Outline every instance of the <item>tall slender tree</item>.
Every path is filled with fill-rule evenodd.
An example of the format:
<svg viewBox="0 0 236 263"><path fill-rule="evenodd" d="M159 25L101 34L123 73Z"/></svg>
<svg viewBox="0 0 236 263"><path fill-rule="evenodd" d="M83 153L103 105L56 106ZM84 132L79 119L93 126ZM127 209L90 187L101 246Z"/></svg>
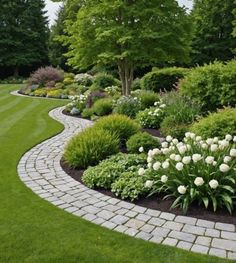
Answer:
<svg viewBox="0 0 236 263"><path fill-rule="evenodd" d="M17 76L20 69L27 66L40 65L48 62L48 39L49 35L48 26L48 22L44 12L45 5L43 0L14 0L8 1L4 0L0 0L0 66L12 67L14 70L14 75Z"/></svg>
<svg viewBox="0 0 236 263"><path fill-rule="evenodd" d="M153 65L158 62L169 61L187 61L189 48L191 25L184 9L180 7L176 0L164 0L160 1L152 0L147 1L143 0L88 0L84 1L80 0L81 8L78 13L77 19L74 23L67 26L67 32L69 36L66 41L70 46L70 51L68 52L69 62L74 68L86 68L96 64L117 65L122 85L124 96L130 93L134 69L138 66L146 66Z"/></svg>
<svg viewBox="0 0 236 263"><path fill-rule="evenodd" d="M202 64L211 62L215 60L226 61L231 59L234 57L233 50L236 46L236 39L233 35L233 11L236 7L236 2L233 0L195 0L192 13L192 17L194 22L194 36L192 48L192 57L193 63Z"/></svg>

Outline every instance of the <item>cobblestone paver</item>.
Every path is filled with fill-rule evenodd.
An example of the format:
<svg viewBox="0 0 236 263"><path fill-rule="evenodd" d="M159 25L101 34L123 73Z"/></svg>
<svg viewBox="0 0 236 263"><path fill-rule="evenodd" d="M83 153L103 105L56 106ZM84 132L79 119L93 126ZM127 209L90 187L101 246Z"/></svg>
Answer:
<svg viewBox="0 0 236 263"><path fill-rule="evenodd" d="M60 160L62 156L65 145L73 135L81 131L92 124L90 121L63 115L62 112L63 108L58 108L51 111L49 114L52 118L64 124L65 128L63 132L58 135L43 142L33 148L22 157L18 165L18 173L22 181L34 192L42 198L50 202L56 206L68 212L102 226L133 236L156 243L160 243L200 253L213 255L231 259L236 259L236 232L235 225L219 223L183 216L177 216L171 213L166 213L142 207L104 195L88 188L72 178L63 171L60 165Z"/></svg>

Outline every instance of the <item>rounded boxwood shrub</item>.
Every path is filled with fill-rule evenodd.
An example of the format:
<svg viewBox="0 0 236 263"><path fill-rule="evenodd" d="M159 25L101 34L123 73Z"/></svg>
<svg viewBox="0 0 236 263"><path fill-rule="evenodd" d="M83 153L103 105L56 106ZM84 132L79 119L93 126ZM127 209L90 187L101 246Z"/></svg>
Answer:
<svg viewBox="0 0 236 263"><path fill-rule="evenodd" d="M72 138L67 145L63 156L66 163L72 167L82 169L98 164L102 160L113 154L117 153L119 150L119 141L115 134L111 134L108 130L98 129L99 128L90 127L85 130Z"/></svg>
<svg viewBox="0 0 236 263"><path fill-rule="evenodd" d="M95 102L92 108L95 114L99 116L109 115L112 112L113 108L113 100L109 98L103 98L105 99L100 99Z"/></svg>
<svg viewBox="0 0 236 263"><path fill-rule="evenodd" d="M106 87L115 86L120 86L120 81L112 76L111 74L103 73L97 73L99 74L95 75L93 86L94 89L99 88L97 89L102 89L102 90L106 88Z"/></svg>
<svg viewBox="0 0 236 263"><path fill-rule="evenodd" d="M236 106L236 62L235 60L226 64L218 62L193 69L180 83L180 88L181 92L196 100L203 105L202 107L203 111L213 111L224 106Z"/></svg>
<svg viewBox="0 0 236 263"><path fill-rule="evenodd" d="M154 103L158 101L159 101L159 97L157 93L150 91L142 91L136 96L140 99L141 105L141 109L143 110L152 106L154 106Z"/></svg>
<svg viewBox="0 0 236 263"><path fill-rule="evenodd" d="M160 142L159 139L152 136L146 132L140 132L130 137L130 139L126 142L128 152L132 153L147 152L151 149L156 148L160 146ZM140 147L144 148L140 151Z"/></svg>
<svg viewBox="0 0 236 263"><path fill-rule="evenodd" d="M189 71L188 69L184 68L171 67L171 68L156 69L151 72L147 73L142 79L142 88L146 90L152 90L156 92L165 91L169 91L175 88L180 79L184 78Z"/></svg>
<svg viewBox="0 0 236 263"><path fill-rule="evenodd" d="M92 108L86 108L82 111L81 115L84 119L85 118L89 119L93 116L94 112Z"/></svg>
<svg viewBox="0 0 236 263"><path fill-rule="evenodd" d="M231 134L235 135L236 133L236 108L227 108L214 113L213 113L204 118L201 119L190 127L190 130L198 135L202 136L203 138L207 138L218 137L222 139L224 138L226 134Z"/></svg>
<svg viewBox="0 0 236 263"><path fill-rule="evenodd" d="M115 135L119 138L121 142L127 141L131 136L140 131L140 127L138 123L126 116L117 114L114 114L109 116L103 117L96 122L94 126L95 129L103 129L110 132Z"/></svg>

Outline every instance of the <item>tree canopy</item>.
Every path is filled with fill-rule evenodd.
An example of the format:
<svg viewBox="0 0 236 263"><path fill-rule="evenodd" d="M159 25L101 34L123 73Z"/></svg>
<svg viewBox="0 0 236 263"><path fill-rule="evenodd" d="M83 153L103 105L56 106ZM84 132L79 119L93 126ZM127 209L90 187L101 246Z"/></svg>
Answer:
<svg viewBox="0 0 236 263"><path fill-rule="evenodd" d="M168 0L158 1L152 0L148 1L142 0L127 0L123 1L119 0L105 0L101 1L97 0L80 0L81 7L79 11L75 23L67 24L66 31L69 36L66 41L70 49L68 53L69 64L76 68L86 68L95 64L116 65L118 66L120 78L122 82L123 92L126 96L130 93L130 89L133 79L133 71L138 66L145 66L154 65L158 62L187 61L191 36L191 23L184 9L180 7L175 0Z"/></svg>
<svg viewBox="0 0 236 263"><path fill-rule="evenodd" d="M192 58L194 63L202 64L211 62L215 60L226 61L231 59L234 57L233 50L236 45L236 39L233 35L233 22L234 18L233 11L236 7L236 3L235 0L195 0L193 9L192 13L192 17L194 22L194 31L195 31L192 48L193 46Z"/></svg>

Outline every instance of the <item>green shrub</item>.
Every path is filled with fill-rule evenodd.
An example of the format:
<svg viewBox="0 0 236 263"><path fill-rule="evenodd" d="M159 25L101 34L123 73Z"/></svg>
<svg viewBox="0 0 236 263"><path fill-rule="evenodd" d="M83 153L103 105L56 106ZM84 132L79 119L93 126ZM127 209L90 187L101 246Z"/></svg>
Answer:
<svg viewBox="0 0 236 263"><path fill-rule="evenodd" d="M165 117L160 126L160 131L162 135L162 136L166 136L170 135L173 137L182 140L189 128L189 125L181 122L175 115L170 115L166 117Z"/></svg>
<svg viewBox="0 0 236 263"><path fill-rule="evenodd" d="M204 106L201 108L205 111L213 111L224 106L235 106L236 102L236 61L232 61L225 65L225 64L218 62L193 69L181 82L180 87L181 91L188 96L195 99Z"/></svg>
<svg viewBox="0 0 236 263"><path fill-rule="evenodd" d="M137 78L133 81L131 89L133 91L142 89L141 88L141 80L138 78Z"/></svg>
<svg viewBox="0 0 236 263"><path fill-rule="evenodd" d="M121 175L119 179L115 181L112 185L112 187L111 191L115 193L115 195L120 197L123 199L129 199L132 201L136 199L138 199L138 197L146 192L146 190L144 186L145 180L145 178L141 176L138 175L137 172L126 172Z"/></svg>
<svg viewBox="0 0 236 263"><path fill-rule="evenodd" d="M156 148L160 146L160 142L158 138L156 138L145 132L140 132L130 137L130 139L126 142L128 152L135 153L143 152L147 152L151 149Z"/></svg>
<svg viewBox="0 0 236 263"><path fill-rule="evenodd" d="M121 96L116 102L114 106L114 113L125 115L131 117L129 118L134 118L137 113L141 108L141 104L140 100L136 97L128 96Z"/></svg>
<svg viewBox="0 0 236 263"><path fill-rule="evenodd" d="M112 76L112 75L105 73L97 73L99 74L95 75L93 86L94 89L99 89L103 90L107 87L114 86L120 86L120 81Z"/></svg>
<svg viewBox="0 0 236 263"><path fill-rule="evenodd" d="M72 167L83 169L93 165L97 164L102 160L113 154L117 153L119 150L119 141L115 135L106 130L99 129L92 127L87 129L75 136L71 139L66 147L64 154L64 160Z"/></svg>
<svg viewBox="0 0 236 263"><path fill-rule="evenodd" d="M82 111L81 115L84 119L85 118L89 119L93 116L94 112L92 108L86 108Z"/></svg>
<svg viewBox="0 0 236 263"><path fill-rule="evenodd" d="M113 156L108 159L101 162L101 163L94 167L89 167L85 172L82 178L82 179L85 184L86 185L91 188L98 187L102 187L106 189L110 189L112 184L116 179L120 177L123 172L128 171L137 171L140 166L140 165L144 165L146 161L146 157L144 156L133 154L126 154L120 153L118 154Z"/></svg>
<svg viewBox="0 0 236 263"><path fill-rule="evenodd" d="M140 131L140 127L137 123L126 116L122 115L114 114L109 116L103 117L96 122L94 126L95 129L103 129L110 132L115 135L119 138L121 142L124 142L128 140L131 136Z"/></svg>
<svg viewBox="0 0 236 263"><path fill-rule="evenodd" d="M236 134L236 108L227 108L223 110L219 110L217 113L213 113L206 117L201 119L197 122L193 124L190 128L191 131L205 138L212 137L216 137L223 138L227 134Z"/></svg>
<svg viewBox="0 0 236 263"><path fill-rule="evenodd" d="M103 98L105 99L100 99L95 102L92 108L94 113L99 116L109 115L112 111L113 107L113 100L109 98Z"/></svg>
<svg viewBox="0 0 236 263"><path fill-rule="evenodd" d="M47 97L50 98L62 98L60 97L64 94L63 90L59 89L55 89L57 90L51 90L47 91Z"/></svg>
<svg viewBox="0 0 236 263"><path fill-rule="evenodd" d="M184 78L189 71L189 70L185 68L181 68L174 67L170 68L156 69L155 70L146 74L142 79L142 88L146 90L152 90L155 92L165 91L169 91L175 88L180 79Z"/></svg>
<svg viewBox="0 0 236 263"><path fill-rule="evenodd" d="M89 74L85 73L81 73L76 75L75 75L74 79L76 83L77 82L80 85L85 86L87 87L92 85L94 77Z"/></svg>
<svg viewBox="0 0 236 263"><path fill-rule="evenodd" d="M34 91L34 95L40 97L46 97L47 95L47 90L45 88L41 88L39 89L38 89ZM26 94L25 92L24 94Z"/></svg>
<svg viewBox="0 0 236 263"><path fill-rule="evenodd" d="M151 91L144 91L140 92L137 96L140 100L141 104L141 109L143 110L152 106L154 106L154 103L158 101L159 101L159 97L158 94L155 93Z"/></svg>
<svg viewBox="0 0 236 263"><path fill-rule="evenodd" d="M164 118L165 114L165 104L159 104L161 105L159 106L151 107L142 111L139 112L136 117L137 120L143 128L150 128L159 129L160 127L160 125ZM163 107L161 106L163 105Z"/></svg>

